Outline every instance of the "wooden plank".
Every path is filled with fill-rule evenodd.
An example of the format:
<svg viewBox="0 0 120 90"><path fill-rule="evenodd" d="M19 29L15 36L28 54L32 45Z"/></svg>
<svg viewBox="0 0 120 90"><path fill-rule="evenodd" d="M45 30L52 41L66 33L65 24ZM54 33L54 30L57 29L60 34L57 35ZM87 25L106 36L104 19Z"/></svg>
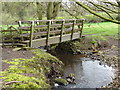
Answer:
<svg viewBox="0 0 120 90"><path fill-rule="evenodd" d="M80 25L81 27L82 23L75 23L75 25Z"/></svg>
<svg viewBox="0 0 120 90"><path fill-rule="evenodd" d="M20 34L20 36L25 36L23 37L27 36L26 37L30 35L29 33L24 33L26 34Z"/></svg>
<svg viewBox="0 0 120 90"><path fill-rule="evenodd" d="M43 39L39 39L33 40L33 47L34 47L46 46L46 38L41 38Z"/></svg>
<svg viewBox="0 0 120 90"><path fill-rule="evenodd" d="M26 29L30 29L32 27L28 26L21 26L23 27L18 27L18 29L23 29L21 30Z"/></svg>
<svg viewBox="0 0 120 90"><path fill-rule="evenodd" d="M48 25L37 25L39 26L34 26L35 29L38 29L47 28ZM27 30L28 30L32 27L28 26L21 26L23 27L18 27L18 29Z"/></svg>
<svg viewBox="0 0 120 90"><path fill-rule="evenodd" d="M9 43L5 43L1 45L4 46L21 46L25 47L26 45L26 44L14 43L15 44Z"/></svg>
<svg viewBox="0 0 120 90"><path fill-rule="evenodd" d="M61 27L62 24L51 24L51 27Z"/></svg>
<svg viewBox="0 0 120 90"><path fill-rule="evenodd" d="M2 42L11 42L14 41L12 42L18 41L20 40L2 40Z"/></svg>
<svg viewBox="0 0 120 90"><path fill-rule="evenodd" d="M46 38L42 38L42 39L31 40L33 41L33 47L38 47L47 45L46 44ZM58 43L60 42L60 35L52 37L49 37L48 45ZM61 37L63 37L62 42L71 40L71 34L66 34ZM76 39L80 38L79 37L79 33L74 33L73 36L73 40ZM25 41L23 41L27 43L28 41L29 40Z"/></svg>
<svg viewBox="0 0 120 90"><path fill-rule="evenodd" d="M48 33L45 31L41 32L39 32L33 33L33 36L40 35L46 35ZM51 33L49 34L58 34L62 31L60 30L54 30L49 32ZM72 29L66 29L65 28L64 33L68 33L71 32ZM24 33L26 34L20 34L20 36L25 36L26 37L30 35L29 33ZM74 31L79 31L79 29L74 29Z"/></svg>
<svg viewBox="0 0 120 90"><path fill-rule="evenodd" d="M72 26L73 23L67 23L65 24L63 25L65 26Z"/></svg>
<svg viewBox="0 0 120 90"><path fill-rule="evenodd" d="M73 39L71 40L78 39L79 39L79 32L75 32L77 33L73 33Z"/></svg>
<svg viewBox="0 0 120 90"><path fill-rule="evenodd" d="M1 30L0 32L16 32L18 30Z"/></svg>
<svg viewBox="0 0 120 90"><path fill-rule="evenodd" d="M33 27L36 29L45 28L46 26L46 29L48 25L38 25Z"/></svg>
<svg viewBox="0 0 120 90"><path fill-rule="evenodd" d="M56 20L52 20L52 22L63 21L63 20L68 21L72 21L74 19L58 19ZM37 22L48 22L50 20L34 20L35 24ZM31 23L32 21L33 20L24 21L26 20L20 22L22 23ZM79 21L83 21L85 19L75 19L75 20ZM19 22L21 21L17 21Z"/></svg>

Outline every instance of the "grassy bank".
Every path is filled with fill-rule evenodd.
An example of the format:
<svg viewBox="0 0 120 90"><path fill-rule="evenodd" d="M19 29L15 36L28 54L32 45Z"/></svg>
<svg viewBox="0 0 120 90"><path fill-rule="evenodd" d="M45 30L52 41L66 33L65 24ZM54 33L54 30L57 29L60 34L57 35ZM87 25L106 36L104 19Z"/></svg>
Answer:
<svg viewBox="0 0 120 90"><path fill-rule="evenodd" d="M55 73L61 71L61 68L62 62L60 61L55 57L45 52L40 50L41 49L35 49L31 51L35 54L35 56L29 59L19 58L21 59L6 60L2 60L6 63L10 65L9 68L2 72L2 77L4 84L3 82L3 87L5 88L9 87L10 88L26 88L30 90L32 90L34 88L50 88L50 81L47 79L53 76L58 75L58 74L53 75L55 74L53 73L51 75L52 68L51 70L51 66L56 71ZM17 81L17 83L12 83L13 81ZM12 84L8 84L8 82L10 83Z"/></svg>

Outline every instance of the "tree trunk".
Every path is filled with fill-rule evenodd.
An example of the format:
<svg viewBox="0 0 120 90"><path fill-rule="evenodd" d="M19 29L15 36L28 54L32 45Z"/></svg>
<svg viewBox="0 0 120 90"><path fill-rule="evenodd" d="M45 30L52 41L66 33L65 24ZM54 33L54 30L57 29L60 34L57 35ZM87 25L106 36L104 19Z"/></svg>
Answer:
<svg viewBox="0 0 120 90"><path fill-rule="evenodd" d="M42 10L40 2L36 2L37 8L37 14L38 20L42 20Z"/></svg>
<svg viewBox="0 0 120 90"><path fill-rule="evenodd" d="M48 20L52 19L53 7L53 2L49 2L48 4L47 11L47 18Z"/></svg>
<svg viewBox="0 0 120 90"><path fill-rule="evenodd" d="M47 12L47 19L50 20L51 19L55 19L57 17L59 10L60 6L60 2L50 2L48 3Z"/></svg>

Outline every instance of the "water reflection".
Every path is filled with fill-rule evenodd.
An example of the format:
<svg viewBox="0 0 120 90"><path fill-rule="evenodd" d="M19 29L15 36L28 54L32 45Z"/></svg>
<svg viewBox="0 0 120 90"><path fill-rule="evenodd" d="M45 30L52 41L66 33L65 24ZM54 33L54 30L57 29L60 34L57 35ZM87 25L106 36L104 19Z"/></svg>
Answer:
<svg viewBox="0 0 120 90"><path fill-rule="evenodd" d="M107 66L104 62L90 60L89 58L84 58L79 55L75 55L63 54L57 54L57 57L61 60L62 60L65 65L64 68L64 77L68 76L70 73L74 73L75 74L76 82L78 84L74 85L68 85L66 88L92 88L100 87L108 84L112 81L112 79L114 76L112 67Z"/></svg>

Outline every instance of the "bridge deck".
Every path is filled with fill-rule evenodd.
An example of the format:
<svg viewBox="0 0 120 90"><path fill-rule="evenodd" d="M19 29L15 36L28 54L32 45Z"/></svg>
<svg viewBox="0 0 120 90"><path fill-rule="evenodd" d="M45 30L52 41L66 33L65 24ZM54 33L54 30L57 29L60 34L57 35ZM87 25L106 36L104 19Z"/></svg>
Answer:
<svg viewBox="0 0 120 90"><path fill-rule="evenodd" d="M71 38L71 34L66 34L62 36L62 40L60 42L60 35L51 37L49 37L48 44L48 45L62 42L71 40ZM42 39L38 39L32 40L33 44L32 45L33 47L46 46L46 38L40 38ZM80 34L78 32L73 34L73 39L72 40L77 39L79 38ZM29 46L29 40L27 40L25 41L22 42L25 43Z"/></svg>

